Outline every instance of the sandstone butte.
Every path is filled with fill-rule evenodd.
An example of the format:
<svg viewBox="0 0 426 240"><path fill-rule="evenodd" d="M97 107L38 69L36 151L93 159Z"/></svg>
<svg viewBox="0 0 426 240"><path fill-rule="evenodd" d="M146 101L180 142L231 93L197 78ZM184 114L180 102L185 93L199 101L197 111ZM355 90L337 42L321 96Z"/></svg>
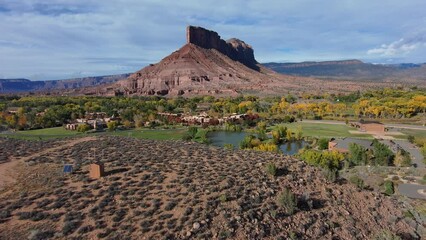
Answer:
<svg viewBox="0 0 426 240"><path fill-rule="evenodd" d="M280 95L301 92L317 93L324 91L331 93L347 92L376 87L382 83L364 82L360 84L354 81L329 81L322 79L284 75L263 66L256 61L253 48L242 40L232 38L226 41L221 38L218 33L200 27L188 26L186 30L186 43L181 48L162 59L159 63L151 64L123 79L113 84L99 86L76 91L75 94L98 95L153 95L174 97L175 96L192 96L199 95L234 96L242 94L265 95Z"/></svg>
<svg viewBox="0 0 426 240"><path fill-rule="evenodd" d="M298 87L296 85L286 82L281 79L283 75L278 74L264 67L257 62L254 56L253 48L248 44L241 40L233 38L226 41L222 39L217 32L211 31L200 27L188 26L186 30L186 44L178 50L166 57L156 64L152 64L138 71L131 75L126 79L118 82L119 88L127 95L167 95L171 96L184 95L237 95L244 92L259 91L267 93L273 93L278 89L273 87L278 85L286 89Z"/></svg>

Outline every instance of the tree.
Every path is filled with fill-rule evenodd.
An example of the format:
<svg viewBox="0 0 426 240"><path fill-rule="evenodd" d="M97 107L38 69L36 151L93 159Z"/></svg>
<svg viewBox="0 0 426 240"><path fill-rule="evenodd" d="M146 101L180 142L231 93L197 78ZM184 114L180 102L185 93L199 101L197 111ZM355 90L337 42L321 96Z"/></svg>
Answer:
<svg viewBox="0 0 426 240"><path fill-rule="evenodd" d="M424 158L424 162L426 163L426 143L424 143L423 147L420 149L422 154Z"/></svg>
<svg viewBox="0 0 426 240"><path fill-rule="evenodd" d="M318 140L318 149L320 150L324 150L328 149L329 139L325 138L322 138Z"/></svg>
<svg viewBox="0 0 426 240"><path fill-rule="evenodd" d="M145 122L144 119L145 119L143 115L139 114L140 115L134 115L134 118L133 119L135 123L135 125L137 128L141 128L143 127Z"/></svg>
<svg viewBox="0 0 426 240"><path fill-rule="evenodd" d="M80 132L88 132L86 131L90 130L90 126L86 124L81 124L77 126L77 131Z"/></svg>
<svg viewBox="0 0 426 240"><path fill-rule="evenodd" d="M279 149L277 145L273 143L262 143L258 144L259 145L253 147L254 150L269 152L279 152Z"/></svg>
<svg viewBox="0 0 426 240"><path fill-rule="evenodd" d="M348 159L351 164L356 165L364 165L366 164L368 159L367 157L367 153L365 148L357 144L353 143L352 142L349 146L349 157Z"/></svg>
<svg viewBox="0 0 426 240"><path fill-rule="evenodd" d="M275 130L274 130L272 131L271 132L272 138L274 142L275 144L276 142L276 144L281 142L281 137L279 131Z"/></svg>
<svg viewBox="0 0 426 240"><path fill-rule="evenodd" d="M381 143L376 139L372 141L373 142L374 160L375 164L383 166L388 166L392 164L393 159L394 155L390 149L385 144Z"/></svg>
<svg viewBox="0 0 426 240"><path fill-rule="evenodd" d="M345 155L336 151L319 151L311 149L304 149L299 153L299 157L306 162L311 165L318 166L322 168L327 170L340 169L341 166L344 159L345 159Z"/></svg>
<svg viewBox="0 0 426 240"><path fill-rule="evenodd" d="M394 160L394 165L400 167L407 167L411 166L411 158L409 153L401 149L396 154Z"/></svg>
<svg viewBox="0 0 426 240"><path fill-rule="evenodd" d="M302 140L303 138L303 132L302 127L303 126L299 125L296 130L295 135L296 140Z"/></svg>
<svg viewBox="0 0 426 240"><path fill-rule="evenodd" d="M415 137L412 135L408 135L407 140L411 143L413 144L415 140Z"/></svg>
<svg viewBox="0 0 426 240"><path fill-rule="evenodd" d="M286 134L286 140L288 141L292 141L293 139L293 134L291 130L289 129L287 129Z"/></svg>

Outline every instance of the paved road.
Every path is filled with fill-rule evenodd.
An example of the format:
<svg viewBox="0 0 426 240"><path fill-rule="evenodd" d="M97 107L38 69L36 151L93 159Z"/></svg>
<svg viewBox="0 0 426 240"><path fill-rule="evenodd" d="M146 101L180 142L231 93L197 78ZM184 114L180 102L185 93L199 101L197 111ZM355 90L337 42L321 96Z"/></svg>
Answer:
<svg viewBox="0 0 426 240"><path fill-rule="evenodd" d="M417 125L401 124L385 124L386 127L393 128L407 129L420 130L425 130L426 132L426 126Z"/></svg>
<svg viewBox="0 0 426 240"><path fill-rule="evenodd" d="M399 193L406 196L410 198L421 199L426 199L426 195L418 193L418 190L426 190L426 186L422 185L412 184L399 184L398 189Z"/></svg>
<svg viewBox="0 0 426 240"><path fill-rule="evenodd" d="M426 132L426 126L417 125L403 124L388 124L384 123L385 127L392 128L408 129L419 130L425 130ZM345 122L341 121L331 120L304 120L300 122L312 123L325 124L341 125L345 125Z"/></svg>
<svg viewBox="0 0 426 240"><path fill-rule="evenodd" d="M417 165L418 168L422 168L426 167L423 160L424 158L419 149L415 145L408 142L409 141L397 140L393 140L406 151L410 153L412 159L412 163Z"/></svg>

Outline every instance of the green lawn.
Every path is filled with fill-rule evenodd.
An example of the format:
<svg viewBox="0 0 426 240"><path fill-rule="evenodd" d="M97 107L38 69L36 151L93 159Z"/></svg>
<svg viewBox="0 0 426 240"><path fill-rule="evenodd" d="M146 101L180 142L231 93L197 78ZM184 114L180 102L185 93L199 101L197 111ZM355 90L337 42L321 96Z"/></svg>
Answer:
<svg viewBox="0 0 426 240"><path fill-rule="evenodd" d="M415 138L424 139L426 138L426 130L422 130L406 129L401 129L401 132L405 134L405 136L398 136L405 139L410 135L414 136Z"/></svg>
<svg viewBox="0 0 426 240"><path fill-rule="evenodd" d="M332 138L333 137L344 137L365 138L372 139L373 137L369 134L352 134L348 131L352 130L356 130L356 128L349 127L346 125L341 125L322 123L315 123L295 122L297 123L282 124L294 132L297 130L298 126L302 127L303 136Z"/></svg>
<svg viewBox="0 0 426 240"><path fill-rule="evenodd" d="M33 130L20 131L14 132L16 133L1 134L0 136L6 136L12 138L22 139L29 140L37 140L44 139L42 140L50 139L54 139L68 137L79 135L83 135L83 134L76 131L73 131L67 130L62 127L55 127L53 128L49 128Z"/></svg>
<svg viewBox="0 0 426 240"><path fill-rule="evenodd" d="M185 129L131 129L133 130L128 130L109 132L106 134L117 136L125 136L138 138L143 139L164 140L178 140L182 139L183 134L188 130Z"/></svg>
<svg viewBox="0 0 426 240"><path fill-rule="evenodd" d="M20 139L31 140L35 140L58 139L66 137L79 136L102 135L102 134L118 136L126 136L144 139L165 140L178 140L182 139L183 134L188 130L184 129L137 129L118 131L87 134L81 133L74 131L66 130L62 127L57 127L53 128L39 129L36 130L20 131L13 133L4 134L0 134L0 136Z"/></svg>

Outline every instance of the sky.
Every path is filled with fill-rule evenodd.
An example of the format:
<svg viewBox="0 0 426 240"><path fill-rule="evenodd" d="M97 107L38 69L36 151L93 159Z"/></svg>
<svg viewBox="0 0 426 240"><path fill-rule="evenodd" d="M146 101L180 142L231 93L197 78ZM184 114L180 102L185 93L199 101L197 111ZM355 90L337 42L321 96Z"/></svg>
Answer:
<svg viewBox="0 0 426 240"><path fill-rule="evenodd" d="M151 63L156 63L185 44L185 32L188 25L200 26L218 32L223 39L238 38L251 45L254 49L256 59L260 62L293 62L356 59L372 63L426 63L426 0L276 0L272 1L232 0L182 0L178 1L148 0L0 0L0 78L27 78L33 80L61 79L134 72Z"/></svg>

